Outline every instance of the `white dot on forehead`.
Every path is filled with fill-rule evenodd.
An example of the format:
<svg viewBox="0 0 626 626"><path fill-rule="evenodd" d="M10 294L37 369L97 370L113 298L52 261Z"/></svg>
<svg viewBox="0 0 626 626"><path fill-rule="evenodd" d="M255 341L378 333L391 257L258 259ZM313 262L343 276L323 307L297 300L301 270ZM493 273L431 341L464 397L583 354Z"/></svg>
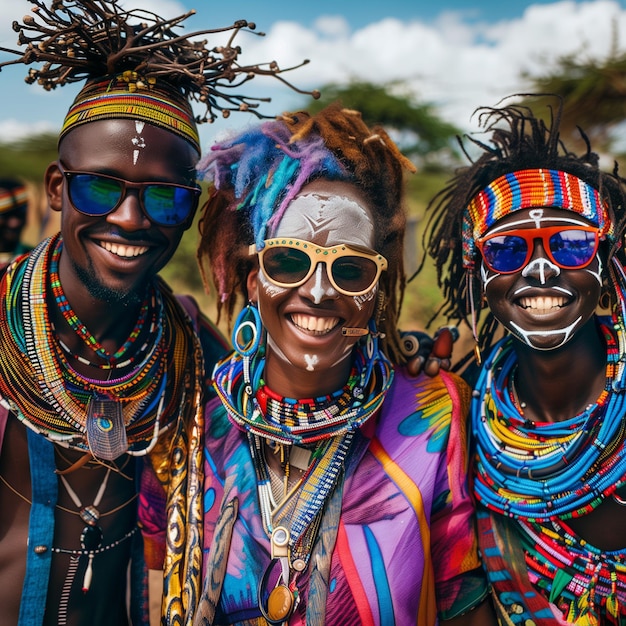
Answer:
<svg viewBox="0 0 626 626"><path fill-rule="evenodd" d="M327 240L334 242L343 241L373 247L374 228L372 219L367 209L354 199L340 195L325 195L318 193L309 193L297 196L289 205L276 230L275 236L287 236L308 240L314 235L320 236L326 233Z"/></svg>

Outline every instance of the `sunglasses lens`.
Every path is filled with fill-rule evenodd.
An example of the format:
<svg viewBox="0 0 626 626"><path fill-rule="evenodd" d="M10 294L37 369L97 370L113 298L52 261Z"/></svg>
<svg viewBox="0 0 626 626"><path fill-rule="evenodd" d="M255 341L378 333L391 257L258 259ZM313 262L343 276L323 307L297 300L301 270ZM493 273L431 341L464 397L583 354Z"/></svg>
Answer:
<svg viewBox="0 0 626 626"><path fill-rule="evenodd" d="M520 269L524 266L527 257L528 249L528 245L525 239L521 237L512 235L503 235L488 239L483 245L482 252L486 265L494 271L499 272L514 272Z"/></svg>
<svg viewBox="0 0 626 626"><path fill-rule="evenodd" d="M155 185L146 185L143 191L142 199L145 211L150 219L157 224L164 226L176 226L184 223L195 209L198 196L192 190L172 185Z"/></svg>
<svg viewBox="0 0 626 626"><path fill-rule="evenodd" d="M266 248L262 256L263 271L269 279L282 284L294 284L305 278L311 267L311 261L308 255L301 250L288 247L279 247Z"/></svg>
<svg viewBox="0 0 626 626"><path fill-rule="evenodd" d="M116 206L122 195L123 186L121 182L96 175L86 174L76 174L71 176L69 183L69 194L72 204L81 212L87 215L96 216L106 215Z"/></svg>
<svg viewBox="0 0 626 626"><path fill-rule="evenodd" d="M557 233L551 236L549 241L550 251L555 261L560 265L566 268L574 268L583 266L590 262L597 250L597 240L596 233L587 231L572 229L568 229Z"/></svg>
<svg viewBox="0 0 626 626"><path fill-rule="evenodd" d="M377 275L377 268L376 264L373 260L362 257L354 256L343 256L333 261L332 266L332 276L337 286L346 292L357 293L367 290L373 285Z"/></svg>

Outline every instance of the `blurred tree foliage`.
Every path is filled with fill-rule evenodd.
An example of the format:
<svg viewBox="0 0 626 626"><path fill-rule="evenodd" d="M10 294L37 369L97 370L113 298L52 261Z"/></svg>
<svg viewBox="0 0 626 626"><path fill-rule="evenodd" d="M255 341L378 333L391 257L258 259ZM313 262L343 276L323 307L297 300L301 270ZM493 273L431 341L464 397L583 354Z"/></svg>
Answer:
<svg viewBox="0 0 626 626"><path fill-rule="evenodd" d="M3 176L16 176L36 184L41 183L45 171L49 163L57 159L57 145L58 135L51 133L44 133L30 136L19 141L11 143L0 143L0 170Z"/></svg>
<svg viewBox="0 0 626 626"><path fill-rule="evenodd" d="M583 50L571 55L563 56L554 63L546 67L545 73L534 75L526 73L522 76L529 83L529 91L534 94L555 94L563 99L561 135L565 142L583 148L578 127L582 129L589 138L594 151L607 152L614 157L623 157L626 147L618 145L620 138L623 145L624 125L626 118L626 52L618 50L616 25L609 54L604 58L593 58ZM525 98L525 102L540 116L547 106L555 107L555 100L548 95Z"/></svg>
<svg viewBox="0 0 626 626"><path fill-rule="evenodd" d="M382 84L354 80L346 84L328 84L321 88L321 99L308 103L306 109L314 113L336 100L340 100L344 107L358 110L362 113L364 121L369 125L381 124L397 143L406 155L424 164L436 165L456 158L454 137L461 131L440 117L433 105L417 102L414 96L410 94L403 82L398 81Z"/></svg>

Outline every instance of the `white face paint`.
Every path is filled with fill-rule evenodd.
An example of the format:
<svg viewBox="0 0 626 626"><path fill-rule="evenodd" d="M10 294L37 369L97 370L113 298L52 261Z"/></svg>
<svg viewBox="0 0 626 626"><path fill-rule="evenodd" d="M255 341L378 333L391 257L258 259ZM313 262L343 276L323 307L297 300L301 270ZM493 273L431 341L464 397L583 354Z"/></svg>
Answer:
<svg viewBox="0 0 626 626"><path fill-rule="evenodd" d="M306 364L306 367L307 371L314 371L315 369L315 365L317 365L319 361L319 359L316 355L312 355L306 354L304 356Z"/></svg>
<svg viewBox="0 0 626 626"><path fill-rule="evenodd" d="M555 276L559 276L562 270L548 259L542 256L540 256L530 261L522 271L522 276L527 277L531 274L537 272L539 275L540 284L545 285L546 281L546 272Z"/></svg>
<svg viewBox="0 0 626 626"><path fill-rule="evenodd" d="M564 328L541 331L529 331L525 330L511 320L512 331L529 346L534 349L547 351L556 349L564 345L570 338L576 328L581 322L583 318L580 315L572 324ZM537 346L533 341L533 337L545 338L557 336L563 334L563 339L559 344L545 348Z"/></svg>
<svg viewBox="0 0 626 626"><path fill-rule="evenodd" d="M326 283L326 287L324 287L324 282L323 280L326 269L321 263L316 268L314 276L315 280L314 285L311 290L311 294L313 298L313 302L316 304L320 304L325 296L328 297L333 297L337 292L329 282Z"/></svg>
<svg viewBox="0 0 626 626"><path fill-rule="evenodd" d="M140 154L140 150L146 147L146 143L144 138L141 134L145 125L144 121L135 120L135 124L136 136L131 139L132 143L135 147L133 151L133 165L136 165Z"/></svg>
<svg viewBox="0 0 626 626"><path fill-rule="evenodd" d="M369 302L375 298L378 291L378 285L375 285L370 291L366 293L359 296L354 296L354 301L358 309L362 311L364 304Z"/></svg>
<svg viewBox="0 0 626 626"><path fill-rule="evenodd" d="M354 200L340 195L326 195L320 192L311 192L297 196L291 203L288 210L282 218L273 236L287 236L310 241L317 235L316 242L321 245L330 246L340 242L360 245L372 249L374 228L371 217L364 207ZM345 232L350 232L350 241L345 241ZM326 241L319 239L321 234Z"/></svg>

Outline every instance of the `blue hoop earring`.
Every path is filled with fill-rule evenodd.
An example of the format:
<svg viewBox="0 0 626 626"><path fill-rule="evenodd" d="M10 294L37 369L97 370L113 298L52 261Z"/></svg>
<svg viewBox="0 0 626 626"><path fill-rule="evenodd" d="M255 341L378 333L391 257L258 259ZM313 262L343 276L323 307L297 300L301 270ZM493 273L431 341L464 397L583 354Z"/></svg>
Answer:
<svg viewBox="0 0 626 626"><path fill-rule="evenodd" d="M258 309L255 303L249 302L247 306L239 313L234 326L232 334L232 343L235 351L243 357L251 357L255 354L259 347L261 339L263 327Z"/></svg>

